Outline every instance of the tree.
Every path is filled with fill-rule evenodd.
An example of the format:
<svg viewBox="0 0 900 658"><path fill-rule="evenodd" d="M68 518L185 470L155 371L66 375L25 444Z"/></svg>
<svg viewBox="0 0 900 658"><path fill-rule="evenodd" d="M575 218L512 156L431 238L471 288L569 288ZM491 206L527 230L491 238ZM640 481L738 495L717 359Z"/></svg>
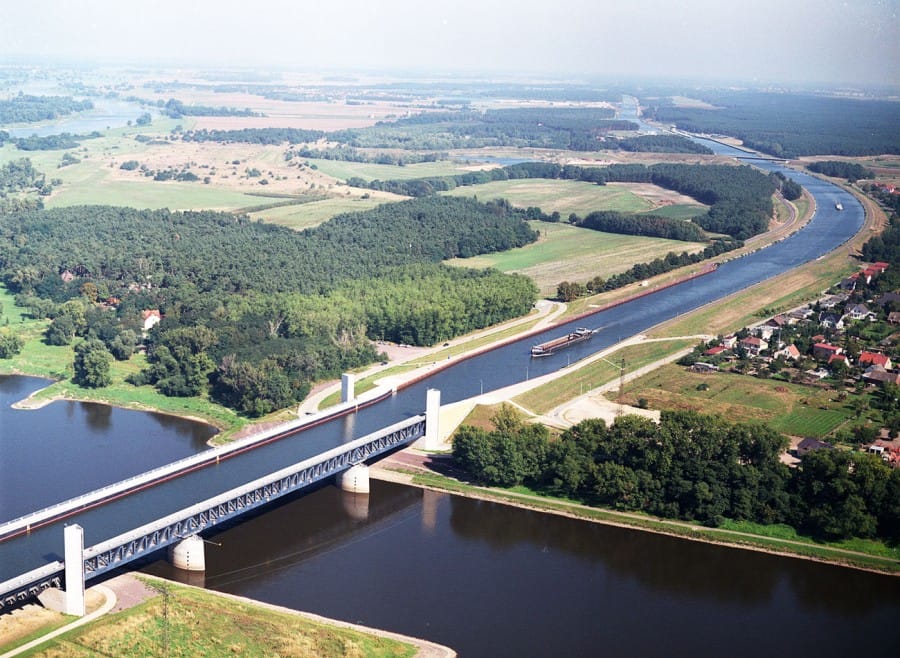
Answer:
<svg viewBox="0 0 900 658"><path fill-rule="evenodd" d="M8 359L14 356L20 352L24 346L24 342L22 338L8 330L2 330L0 333L0 358Z"/></svg>
<svg viewBox="0 0 900 658"><path fill-rule="evenodd" d="M45 342L49 345L63 346L70 344L75 335L75 325L73 319L68 315L60 315L52 321L45 332Z"/></svg>
<svg viewBox="0 0 900 658"><path fill-rule="evenodd" d="M79 344L75 349L74 369L75 373L73 380L78 385L88 388L97 388L107 386L111 383L110 364L112 357L102 342L96 339L92 339Z"/></svg>

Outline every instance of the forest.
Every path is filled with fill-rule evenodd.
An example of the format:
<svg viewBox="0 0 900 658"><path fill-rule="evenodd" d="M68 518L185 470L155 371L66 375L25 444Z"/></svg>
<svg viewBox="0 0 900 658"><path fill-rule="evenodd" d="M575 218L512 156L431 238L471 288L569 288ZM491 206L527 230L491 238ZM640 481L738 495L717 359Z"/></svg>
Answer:
<svg viewBox="0 0 900 658"><path fill-rule="evenodd" d="M894 542L900 538L900 469L892 469L875 455L837 450L817 450L805 454L798 468L790 469L778 459L788 442L784 436L758 423L733 423L723 418L686 411L663 411L659 424L638 416L623 416L610 428L600 419L585 420L552 439L544 426L523 422L510 407L502 407L495 417L492 431L462 425L453 439L453 458L479 484L508 487L525 485L540 491L597 505L720 526L726 519L754 521L765 524L786 523L818 539L835 540L852 537L877 538Z"/></svg>
<svg viewBox="0 0 900 658"><path fill-rule="evenodd" d="M370 340L383 339L413 344L429 344L529 312L538 292L528 278L491 271L470 271L439 265L444 258L508 249L537 239L519 212L494 204L438 197L407 201L359 213L341 215L318 227L299 232L223 213L158 211L88 206L0 215L0 275L17 300L34 317L51 319L44 341L64 346L81 337L93 342L83 358L90 363L129 358L141 341L142 310L157 309L164 319L148 334L148 368L131 379L136 384L151 384L166 395L187 396L207 394L252 416L288 406L305 396L311 383L379 358ZM103 378L81 377L81 382L103 382Z"/></svg>
<svg viewBox="0 0 900 658"><path fill-rule="evenodd" d="M42 96L28 95L20 93L5 100L0 100L0 124L24 122L35 122L51 120L76 112L93 109L93 104L90 100L78 101L71 97L59 96Z"/></svg>
<svg viewBox="0 0 900 658"><path fill-rule="evenodd" d="M33 135L28 137L14 138L9 139L19 150L28 151L57 150L77 148L84 139L93 139L101 137L100 132L94 132L86 134L73 134L65 132L52 135L43 136Z"/></svg>
<svg viewBox="0 0 900 658"><path fill-rule="evenodd" d="M900 103L886 100L868 100L797 94L757 92L711 91L695 92L698 98L716 107L712 109L676 106L670 102L661 102L646 109L646 113L652 118L690 132L730 135L741 139L746 146L778 157L789 158L813 155L834 155L853 156L900 153L900 135L896 128L900 123Z"/></svg>
<svg viewBox="0 0 900 658"><path fill-rule="evenodd" d="M606 137L601 145L604 150L621 150L631 152L679 153L689 153L709 155L713 153L711 149L695 141L680 135L641 135L634 137L622 138Z"/></svg>

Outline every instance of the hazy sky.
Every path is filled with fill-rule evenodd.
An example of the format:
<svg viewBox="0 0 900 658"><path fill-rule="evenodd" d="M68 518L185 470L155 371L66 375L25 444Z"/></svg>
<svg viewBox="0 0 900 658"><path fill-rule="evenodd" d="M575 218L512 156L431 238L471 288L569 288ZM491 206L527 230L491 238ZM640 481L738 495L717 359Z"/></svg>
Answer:
<svg viewBox="0 0 900 658"><path fill-rule="evenodd" d="M900 37L897 20L899 0L513 0L179 0L33 0L5 3L0 15L0 62L11 56L58 56L83 59L100 57L125 63L163 59L187 67L216 65L317 69L398 69L432 71L569 73L575 75L640 75L730 79L900 84Z"/></svg>

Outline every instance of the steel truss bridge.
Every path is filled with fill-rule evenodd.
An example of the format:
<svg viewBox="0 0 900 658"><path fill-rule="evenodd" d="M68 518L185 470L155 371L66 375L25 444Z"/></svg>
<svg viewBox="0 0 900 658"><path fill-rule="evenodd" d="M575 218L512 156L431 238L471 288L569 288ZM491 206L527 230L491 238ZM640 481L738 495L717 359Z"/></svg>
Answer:
<svg viewBox="0 0 900 658"><path fill-rule="evenodd" d="M418 415L248 483L84 550L84 572L86 580L91 579L227 521L343 472L353 466L376 458L424 437L426 428L426 416ZM46 588L63 586L65 565L59 560L46 565L0 584L0 613L36 596Z"/></svg>

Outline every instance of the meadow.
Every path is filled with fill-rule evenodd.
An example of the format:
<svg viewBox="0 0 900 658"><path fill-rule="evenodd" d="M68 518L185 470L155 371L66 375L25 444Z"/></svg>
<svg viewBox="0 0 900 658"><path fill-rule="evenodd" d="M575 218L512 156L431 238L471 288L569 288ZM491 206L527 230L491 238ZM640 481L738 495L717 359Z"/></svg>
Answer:
<svg viewBox="0 0 900 658"><path fill-rule="evenodd" d="M628 269L636 263L648 262L665 255L669 252L698 251L704 248L702 244L600 232L573 226L566 223L553 223L532 221L530 226L541 234L536 243L504 252L465 259L453 259L447 262L452 265L477 268L492 267L504 272L516 272L528 276L538 285L541 295L554 296L561 281L576 281L582 283L597 275L605 278Z"/></svg>
<svg viewBox="0 0 900 658"><path fill-rule="evenodd" d="M727 373L699 374L676 364L669 364L629 383L625 398L630 405L643 398L651 409L690 410L721 415L733 421L763 421L775 430L789 435L807 437L825 437L845 423L857 418L849 403L855 396L842 401L837 399L837 392L823 388Z"/></svg>

